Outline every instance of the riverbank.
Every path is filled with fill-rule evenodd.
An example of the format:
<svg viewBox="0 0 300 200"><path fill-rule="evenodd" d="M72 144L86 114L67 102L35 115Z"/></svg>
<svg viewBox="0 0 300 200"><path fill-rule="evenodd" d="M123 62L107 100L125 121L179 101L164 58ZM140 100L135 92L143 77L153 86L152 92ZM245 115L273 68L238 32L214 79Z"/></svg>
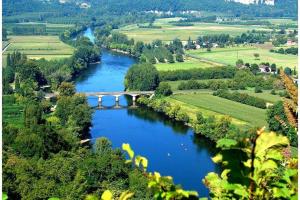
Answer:
<svg viewBox="0 0 300 200"><path fill-rule="evenodd" d="M156 112L162 113L170 119L184 123L184 125L189 127L193 129L195 135L202 135L215 142L219 139L229 137L227 138L235 137L239 134L247 130L248 126L245 125L244 128L239 127L235 124L239 123L228 116L224 115L225 116L212 115L208 117L198 109L190 105L186 105L182 102L174 100L170 97L166 97L149 99L142 97L138 99L138 103L144 106L146 106L152 109Z"/></svg>

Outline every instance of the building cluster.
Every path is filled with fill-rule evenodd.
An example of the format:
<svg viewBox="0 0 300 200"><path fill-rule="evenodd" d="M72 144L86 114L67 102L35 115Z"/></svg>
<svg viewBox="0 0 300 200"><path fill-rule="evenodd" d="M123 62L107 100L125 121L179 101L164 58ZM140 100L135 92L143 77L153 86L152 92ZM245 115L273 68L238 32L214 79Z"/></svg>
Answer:
<svg viewBox="0 0 300 200"><path fill-rule="evenodd" d="M226 1L230 1L244 4L248 5L251 4L262 4L274 6L275 4L275 0L224 0Z"/></svg>

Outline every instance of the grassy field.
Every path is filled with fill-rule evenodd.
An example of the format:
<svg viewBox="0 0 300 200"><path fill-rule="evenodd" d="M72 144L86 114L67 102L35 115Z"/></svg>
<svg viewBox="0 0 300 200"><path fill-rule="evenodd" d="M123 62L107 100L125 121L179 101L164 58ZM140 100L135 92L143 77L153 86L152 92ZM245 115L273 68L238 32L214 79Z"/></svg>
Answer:
<svg viewBox="0 0 300 200"><path fill-rule="evenodd" d="M24 28L28 27L32 27L34 25L41 27L44 27L46 31L46 34L51 35L58 35L64 31L69 28L74 27L74 24L61 24L47 23L29 22L26 22L22 23L7 23L3 24L3 26L8 32L8 33L13 35L13 28L16 27L20 28L24 27Z"/></svg>
<svg viewBox="0 0 300 200"><path fill-rule="evenodd" d="M283 97L281 97L278 95L273 95L269 93L272 91L268 90L263 90L263 93L255 93L254 90L240 90L237 92L244 93L245 93L249 95L263 99L267 101L267 102L274 103L278 101L282 101L283 99ZM278 92L277 90L276 92Z"/></svg>
<svg viewBox="0 0 300 200"><path fill-rule="evenodd" d="M9 42L11 43L7 50L3 53L3 58L5 61L5 55L14 51L17 50L21 52L26 54L29 58L33 58L37 59L40 58L44 58L48 60L55 59L65 58L71 56L74 50L74 48L64 43L59 40L58 36L10 36L9 38Z"/></svg>
<svg viewBox="0 0 300 200"><path fill-rule="evenodd" d="M21 127L23 124L23 112L24 106L13 103L7 102L6 99L9 98L7 95L5 95L1 98L3 98L3 105L2 116L3 122L5 122L13 124L19 127Z"/></svg>
<svg viewBox="0 0 300 200"><path fill-rule="evenodd" d="M298 60L296 55L287 55L269 52L269 50L267 49L258 48L250 46L246 46L244 47L238 47L218 48L212 49L212 52L207 52L206 49L192 50L187 51L186 53L203 59L207 59L211 61L221 62L225 64L232 65L234 66L238 59L242 59L246 63L256 63L258 64L262 62L276 63L276 65L284 67L288 66L292 68L298 65ZM258 53L260 56L258 60L254 58L254 53Z"/></svg>
<svg viewBox="0 0 300 200"><path fill-rule="evenodd" d="M213 23L193 23L193 26L176 26L168 22L171 21L178 21L180 18L169 18L165 19L157 19L153 25L157 26L161 26L161 28L140 28L135 24L129 25L121 28L116 31L126 34L129 38L133 38L138 41L143 41L148 43L155 39L159 39L167 42L172 40L176 38L186 41L189 36L194 40L200 35L217 34L223 34L221 33L229 34L235 36L253 29L258 30L270 30L263 27L255 26L233 25L228 25ZM142 25L147 25L146 23Z"/></svg>
<svg viewBox="0 0 300 200"><path fill-rule="evenodd" d="M199 108L199 111L203 112L205 116L212 114L215 116L222 115L227 115L231 116L234 120L235 124L239 123L243 127L247 126L258 127L267 126L266 117L266 110L246 105L215 96L208 92L203 92L199 93L183 94L172 95L171 98L192 106Z"/></svg>
<svg viewBox="0 0 300 200"><path fill-rule="evenodd" d="M249 95L263 99L271 103L275 103L275 102L283 100L283 98L278 95L273 95L271 94L271 90L263 90L263 92L261 93L256 93L255 94L254 89L250 89L246 90L237 90L237 92L241 93L245 93ZM178 86L183 82L188 82L184 80L180 80L178 81L166 81L171 87L172 91L179 91L180 93L180 90L178 90ZM202 82L206 83L213 80L223 80L221 81L230 80L228 79L206 79L202 80L195 80L200 83ZM193 91L198 92L204 91L208 91L210 90L206 90L201 89L197 90L193 90ZM235 89L234 91L230 91L232 92L236 91ZM276 91L277 93L280 91ZM212 92L212 91L209 92L213 93Z"/></svg>
<svg viewBox="0 0 300 200"><path fill-rule="evenodd" d="M207 68L216 66L218 64L214 64L209 62L203 62L198 59L196 59L189 57L185 57L184 60L184 62L166 63L159 63L155 64L156 68L160 71L177 70L186 70L196 68Z"/></svg>
<svg viewBox="0 0 300 200"><path fill-rule="evenodd" d="M279 19L273 18L275 19L270 19L266 18L268 19L261 19L264 20L269 21L271 23L275 25L281 25L290 24L297 25L298 23L298 21L290 19L286 19L282 18L283 19Z"/></svg>

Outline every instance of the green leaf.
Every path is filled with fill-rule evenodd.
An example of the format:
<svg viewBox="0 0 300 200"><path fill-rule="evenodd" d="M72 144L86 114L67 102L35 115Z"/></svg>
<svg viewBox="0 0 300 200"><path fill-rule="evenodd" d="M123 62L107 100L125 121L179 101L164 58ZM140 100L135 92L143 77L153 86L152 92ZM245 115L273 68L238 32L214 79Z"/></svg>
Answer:
<svg viewBox="0 0 300 200"><path fill-rule="evenodd" d="M258 138L256 142L256 146L255 151L256 157L262 157L268 153L268 150L275 149L273 148L277 149L280 147L286 147L289 143L289 141L287 137L281 135L277 135L277 134L273 132L267 133L263 132Z"/></svg>
<svg viewBox="0 0 300 200"><path fill-rule="evenodd" d="M124 144L126 143L122 144L122 149L127 152L131 160L133 159L134 155L134 151L131 149L130 144Z"/></svg>
<svg viewBox="0 0 300 200"><path fill-rule="evenodd" d="M148 188L150 188L157 184L158 183L154 181L150 181L148 184Z"/></svg>
<svg viewBox="0 0 300 200"><path fill-rule="evenodd" d="M154 172L154 175L156 182L159 182L161 176L160 173L156 172Z"/></svg>
<svg viewBox="0 0 300 200"><path fill-rule="evenodd" d="M60 200L60 199L56 197L52 197L47 200Z"/></svg>
<svg viewBox="0 0 300 200"><path fill-rule="evenodd" d="M120 200L127 200L131 198L134 194L134 193L127 191L124 192L123 191L119 199Z"/></svg>
<svg viewBox="0 0 300 200"><path fill-rule="evenodd" d="M101 197L101 200L112 200L113 195L112 194L109 190L108 190L104 191L104 192Z"/></svg>
<svg viewBox="0 0 300 200"><path fill-rule="evenodd" d="M221 139L217 141L217 148L230 148L236 145L237 143L237 141L232 139Z"/></svg>
<svg viewBox="0 0 300 200"><path fill-rule="evenodd" d="M222 162L223 157L222 154L218 154L212 158L212 160L214 163L218 163Z"/></svg>
<svg viewBox="0 0 300 200"><path fill-rule="evenodd" d="M283 156L281 152L277 150L273 149L272 149L270 150L269 150L267 155L266 156L267 159L279 160L278 161L283 159Z"/></svg>
<svg viewBox="0 0 300 200"><path fill-rule="evenodd" d="M2 195L2 200L7 200L8 199L8 195L7 194L3 192Z"/></svg>
<svg viewBox="0 0 300 200"><path fill-rule="evenodd" d="M229 169L225 169L221 174L221 178L225 180L227 180L228 179L227 174L231 171Z"/></svg>
<svg viewBox="0 0 300 200"><path fill-rule="evenodd" d="M273 188L273 196L276 198L289 198L290 196L290 191L289 189L285 187L286 188Z"/></svg>
<svg viewBox="0 0 300 200"><path fill-rule="evenodd" d="M98 200L98 197L96 195L90 194L86 196L85 199L86 200Z"/></svg>
<svg viewBox="0 0 300 200"><path fill-rule="evenodd" d="M135 164L138 168L140 165L141 163L142 165L144 170L146 171L148 164L148 160L144 157L140 156L136 156L135 160Z"/></svg>
<svg viewBox="0 0 300 200"><path fill-rule="evenodd" d="M261 167L260 170L263 171L271 169L276 169L277 168L277 164L272 160L268 160L264 162L263 162Z"/></svg>
<svg viewBox="0 0 300 200"><path fill-rule="evenodd" d="M235 186L234 193L244 198L248 198L247 199L249 198L249 194L247 188L246 188L239 184L234 184Z"/></svg>

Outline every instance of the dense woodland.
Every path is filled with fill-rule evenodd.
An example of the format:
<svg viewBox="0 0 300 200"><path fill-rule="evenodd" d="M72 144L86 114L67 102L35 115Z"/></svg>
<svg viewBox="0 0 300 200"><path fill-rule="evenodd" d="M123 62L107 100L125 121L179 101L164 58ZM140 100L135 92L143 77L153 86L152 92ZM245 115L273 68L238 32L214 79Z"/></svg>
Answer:
<svg viewBox="0 0 300 200"><path fill-rule="evenodd" d="M39 21L53 21L57 20L66 21L70 20L75 21L90 20L93 16L102 15L108 15L133 13L130 15L135 15L134 13L139 12L152 10L171 11L175 12L189 10L198 10L214 12L220 12L231 15L238 16L242 15L255 17L259 16L264 17L295 17L297 12L297 0L278 0L275 7L271 7L263 5L255 6L247 6L240 4L226 2L222 0L213 1L205 0L197 1L199 0L190 0L186 1L180 0L170 0L166 1L158 0L145 1L139 0L125 0L121 2L117 0L109 0L92 1L94 0L86 1L91 5L91 9L82 9L76 4L77 0L72 0L62 4L55 0L45 1L34 0L29 2L25 0L17 1L3 0L4 16L16 16L9 18L9 21L20 20L20 14L25 16L23 19L35 19ZM25 13L37 13L34 15L24 15ZM39 10L44 12L35 12ZM73 20L69 18L73 16ZM87 19L83 18L90 17Z"/></svg>

